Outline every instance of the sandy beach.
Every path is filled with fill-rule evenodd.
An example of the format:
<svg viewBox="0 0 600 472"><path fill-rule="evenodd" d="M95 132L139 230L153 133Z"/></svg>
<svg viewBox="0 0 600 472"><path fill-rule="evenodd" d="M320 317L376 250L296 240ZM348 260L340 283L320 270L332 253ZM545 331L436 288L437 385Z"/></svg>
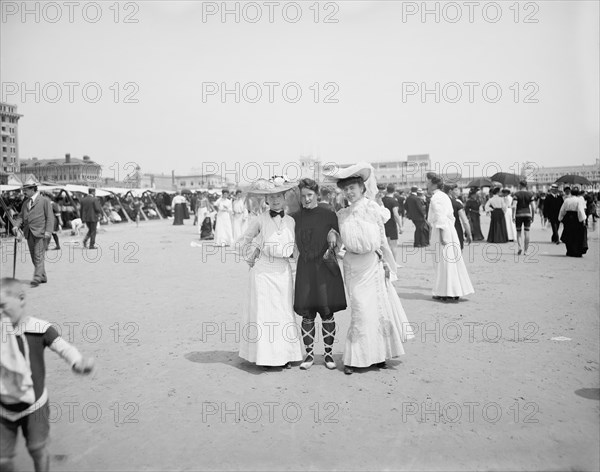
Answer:
<svg viewBox="0 0 600 472"><path fill-rule="evenodd" d="M51 469L55 471L142 470L400 470L412 471L497 470L595 471L600 467L599 393L599 267L598 230L589 233L589 252L581 259L565 257L565 248L550 243L550 230L542 228L538 217L531 231L532 249L528 256L516 256L516 244L492 245L477 243L465 247L464 256L476 293L455 304L432 300L432 252L412 248L412 226L409 222L401 236L399 281L394 283L409 319L417 331L416 338L405 344L406 355L389 362L389 369L361 369L351 376L343 375L341 358L350 314L337 312L338 333L334 351L338 369L330 372L323 365L321 340L316 344L317 362L308 372L297 369L265 371L237 357L238 337L251 335L240 323L249 267L231 252L200 241L190 219L182 227L163 221L103 226L97 238L100 251L85 251L66 231L61 238L63 250L47 252L48 283L28 290L28 314L54 322L68 341L96 360L96 371L89 377L77 377L52 351L46 353L51 422ZM20 246L16 277L29 281L34 268ZM2 277L12 274L12 239L2 241ZM16 464L19 470L33 470L21 436ZM487 234L488 217L483 217L483 232Z"/></svg>

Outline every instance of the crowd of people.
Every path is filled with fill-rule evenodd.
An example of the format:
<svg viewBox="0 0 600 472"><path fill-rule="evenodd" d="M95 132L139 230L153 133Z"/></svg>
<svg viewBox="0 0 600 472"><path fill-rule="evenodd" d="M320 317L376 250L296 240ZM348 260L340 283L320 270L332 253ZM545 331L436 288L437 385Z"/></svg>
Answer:
<svg viewBox="0 0 600 472"><path fill-rule="evenodd" d="M465 242L484 241L480 219L483 211L491 217L487 241L496 244L517 241L519 254L528 252L530 229L537 215L552 230L551 243L566 245L567 256L580 257L587 252L587 227L597 221L597 194L566 186L561 191L553 184L548 194L530 192L524 180L517 191L495 186L485 196L479 188L471 188L465 198L461 189L434 173L427 173L427 189L413 187L406 195L391 185L377 187L371 165L360 162L329 175L337 188L323 187L308 177L292 184L283 175L255 182L248 192L223 190L218 198L208 193L163 195L153 201L151 208L173 217L173 225L181 225L193 215L201 238L220 246L234 246L249 264L248 289L243 305L243 325L257 327L257 337L242 336L238 356L265 369L279 368L290 369L295 362L302 371L312 368L316 361L315 346L318 314L324 344L323 363L328 370L337 369L332 349L337 335L335 315L349 308L350 324L346 336L342 358L344 374L350 375L363 368L386 369L388 360L404 355L404 343L415 336L393 282L399 279L395 250L408 218L415 225L414 247L427 247L433 253L432 299L450 303L475 292L462 256ZM45 445L48 433L48 416L33 414L48 408L45 386L43 351L47 346L67 361L75 373L88 374L93 368L93 359L86 359L47 323L24 314L25 292L18 280L2 279L2 393L0 397L0 430L3 442L3 468L11 465L17 429L22 428L37 470L48 470L48 455ZM33 287L48 281L44 266L44 254L52 237L60 250L58 234L66 221L80 220L88 229L82 245L94 250L97 224L125 207L131 221L138 222L147 202L132 196L115 201L97 198L93 188L84 196L44 195L33 182L22 186L24 196L16 205L4 206L7 226L27 241L34 266ZM299 327L295 316L302 318Z"/></svg>
<svg viewBox="0 0 600 472"><path fill-rule="evenodd" d="M484 205L485 212L491 216L490 226L487 238L487 242L499 244L516 241L518 245L518 254L527 254L530 241L529 234L531 226L537 213L543 228L550 227L552 232L551 242L558 245L564 243L566 247L566 255L572 257L581 257L588 251L587 233L590 223L594 231L598 215L597 199L599 194L592 192L583 192L576 186L572 187L566 186L560 192L557 184L553 184L548 193L541 193L535 194L527 190L527 181L521 181L517 192L512 193L510 189L497 187L490 189L490 197ZM561 223L563 227L562 234L558 236Z"/></svg>

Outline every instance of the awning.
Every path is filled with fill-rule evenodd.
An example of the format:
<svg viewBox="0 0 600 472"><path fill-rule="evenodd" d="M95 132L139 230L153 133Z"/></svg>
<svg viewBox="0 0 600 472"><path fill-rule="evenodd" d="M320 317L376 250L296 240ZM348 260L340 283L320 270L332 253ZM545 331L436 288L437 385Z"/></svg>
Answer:
<svg viewBox="0 0 600 472"><path fill-rule="evenodd" d="M89 187L80 185L68 184L63 188L71 192L78 192L86 194L89 194ZM96 196L100 197L111 196L111 192L109 192L105 190L100 189L96 189Z"/></svg>

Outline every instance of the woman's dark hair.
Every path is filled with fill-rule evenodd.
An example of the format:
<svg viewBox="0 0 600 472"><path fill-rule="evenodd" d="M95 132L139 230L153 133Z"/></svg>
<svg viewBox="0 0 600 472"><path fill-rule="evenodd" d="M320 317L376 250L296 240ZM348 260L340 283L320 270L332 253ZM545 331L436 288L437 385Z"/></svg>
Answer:
<svg viewBox="0 0 600 472"><path fill-rule="evenodd" d="M469 197L476 195L479 190L479 188L477 187L472 187L469 191Z"/></svg>
<svg viewBox="0 0 600 472"><path fill-rule="evenodd" d="M457 185L455 184L444 184L442 189L444 193L449 193L455 188L457 188Z"/></svg>
<svg viewBox="0 0 600 472"><path fill-rule="evenodd" d="M580 193L580 191L578 187L573 187L571 190L571 195L576 196L578 196Z"/></svg>
<svg viewBox="0 0 600 472"><path fill-rule="evenodd" d="M442 189L444 184L443 180L440 176L433 172L428 172L426 175L427 180L428 180L439 189Z"/></svg>
<svg viewBox="0 0 600 472"><path fill-rule="evenodd" d="M494 187L491 191L490 193L493 195L497 195L500 191L501 188L499 187Z"/></svg>
<svg viewBox="0 0 600 472"><path fill-rule="evenodd" d="M316 193L317 194L319 194L319 187L317 183L313 180L309 178L305 178L301 179L297 187L301 190L305 188L310 190Z"/></svg>
<svg viewBox="0 0 600 472"><path fill-rule="evenodd" d="M365 186L363 178L359 176L352 176L354 177L344 178L346 179L341 179L337 182L337 186L341 189L343 190L344 189L348 186L356 183L357 184L362 188L363 195L366 191L366 186Z"/></svg>

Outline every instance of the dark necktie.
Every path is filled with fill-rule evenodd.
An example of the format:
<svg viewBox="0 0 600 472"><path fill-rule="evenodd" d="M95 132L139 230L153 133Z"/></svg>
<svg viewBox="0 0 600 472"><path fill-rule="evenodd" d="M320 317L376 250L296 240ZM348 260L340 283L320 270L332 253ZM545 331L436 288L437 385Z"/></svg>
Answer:
<svg viewBox="0 0 600 472"><path fill-rule="evenodd" d="M276 211L270 210L270 216L272 217L276 217L278 214L282 219L284 216L284 211Z"/></svg>

